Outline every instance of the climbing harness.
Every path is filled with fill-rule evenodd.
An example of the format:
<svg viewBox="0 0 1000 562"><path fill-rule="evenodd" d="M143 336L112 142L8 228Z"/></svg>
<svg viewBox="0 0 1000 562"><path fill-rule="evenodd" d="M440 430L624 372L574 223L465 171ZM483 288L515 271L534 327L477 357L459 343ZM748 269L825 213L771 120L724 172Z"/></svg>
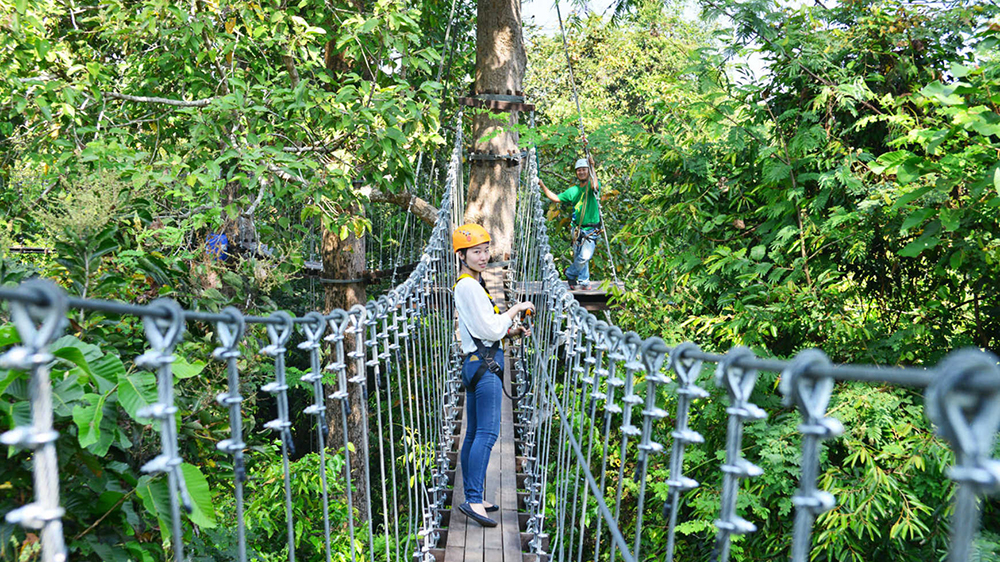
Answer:
<svg viewBox="0 0 1000 562"><path fill-rule="evenodd" d="M482 376L488 371L495 374L502 379L503 375L503 369L495 360L496 353L501 349L500 340L495 341L492 345L487 347L484 341L472 335L472 339L478 350L467 355L466 360L472 361L474 357L479 357L481 361L480 366L474 374L468 385L463 385L464 389L469 392L474 392L477 385ZM500 314L500 310L492 296L480 280L479 282L490 301L495 314ZM474 276L467 274L461 274L455 284L456 288L459 281L466 278L475 280Z"/></svg>
<svg viewBox="0 0 1000 562"><path fill-rule="evenodd" d="M469 392L474 392L478 383L487 371L497 375L503 381L504 368L495 360L496 353L502 349L501 340L498 340L488 347L483 340L472 336L472 340L477 349L466 356L466 360L473 361L478 359L482 362L467 385L463 385L463 389ZM505 395L514 402L521 400L530 390L531 386L529 376L525 389L520 393L508 393L503 384L501 387ZM496 314L500 314L500 310L489 291L483 287ZM466 278L475 279L470 274L463 274L458 277L459 281ZM525 318L530 331L530 312ZM523 351L524 339L522 336L520 343L522 350L521 357L524 357ZM522 368L522 372L527 373L527 370Z"/></svg>

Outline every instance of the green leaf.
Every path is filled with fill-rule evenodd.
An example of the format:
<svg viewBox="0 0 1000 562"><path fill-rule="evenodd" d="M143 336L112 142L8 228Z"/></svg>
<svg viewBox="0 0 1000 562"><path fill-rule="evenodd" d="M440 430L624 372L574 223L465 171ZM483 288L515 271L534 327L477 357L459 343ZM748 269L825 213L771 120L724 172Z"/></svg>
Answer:
<svg viewBox="0 0 1000 562"><path fill-rule="evenodd" d="M101 422L104 414L103 407L107 395L87 394L82 398L89 403L87 406L79 405L75 406L72 411L72 415L74 422L78 428L78 440L81 447L86 448L97 443L101 436Z"/></svg>
<svg viewBox="0 0 1000 562"><path fill-rule="evenodd" d="M957 62L952 62L950 68L950 73L957 78L962 78L966 76L970 73L971 69Z"/></svg>
<svg viewBox="0 0 1000 562"><path fill-rule="evenodd" d="M6 408L5 413L10 417L10 427L28 426L32 424L30 403L26 401L12 404L8 404L4 402L0 402L0 408Z"/></svg>
<svg viewBox="0 0 1000 562"><path fill-rule="evenodd" d="M954 93L956 89L956 85L945 86L939 81L934 81L923 88L920 92L922 95L935 100L944 105L958 105L964 103L964 98Z"/></svg>
<svg viewBox="0 0 1000 562"><path fill-rule="evenodd" d="M15 328L12 324L8 324L0 327L0 347L4 347L21 342L19 336Z"/></svg>
<svg viewBox="0 0 1000 562"><path fill-rule="evenodd" d="M901 150L883 154L876 159L874 163L869 164L869 168L872 172L877 174L888 173L895 173L897 167L906 160L914 156L911 152L905 150Z"/></svg>
<svg viewBox="0 0 1000 562"><path fill-rule="evenodd" d="M121 373L118 378L118 396L120 404L130 417L140 423L146 425L150 424L152 420L138 416L138 411L157 402L156 377L152 372L141 371L131 374Z"/></svg>
<svg viewBox="0 0 1000 562"><path fill-rule="evenodd" d="M360 30L359 34L365 34L370 32L379 24L378 18L374 17L367 20L363 25Z"/></svg>
<svg viewBox="0 0 1000 562"><path fill-rule="evenodd" d="M59 358L74 364L82 370L89 376L91 373L90 367L86 359L82 350L77 347L71 347L62 347L53 351L53 355Z"/></svg>
<svg viewBox="0 0 1000 562"><path fill-rule="evenodd" d="M108 354L91 363L92 374L97 384L99 392L108 393L117 386L119 377L127 372L120 359L116 355Z"/></svg>
<svg viewBox="0 0 1000 562"><path fill-rule="evenodd" d="M923 234L914 241L910 243L897 253L903 257L917 257L924 251L936 247L940 242L940 237L936 235L940 230L940 222L934 221L928 225Z"/></svg>
<svg viewBox="0 0 1000 562"><path fill-rule="evenodd" d="M964 250L960 250L953 253L950 257L950 266L954 269L959 269L964 261Z"/></svg>
<svg viewBox="0 0 1000 562"><path fill-rule="evenodd" d="M921 174L920 168L921 158L914 157L906 160L898 166L896 172L897 180L901 185L905 185L919 178Z"/></svg>
<svg viewBox="0 0 1000 562"><path fill-rule="evenodd" d="M16 380L24 376L22 371L11 370L9 371L0 371L0 397L4 394L9 386Z"/></svg>
<svg viewBox="0 0 1000 562"><path fill-rule="evenodd" d="M79 376L76 374L69 374L62 380L57 382L53 388L53 405L55 410L55 414L59 416L70 416L72 413L72 404L84 398L85 391L79 383Z"/></svg>
<svg viewBox="0 0 1000 562"><path fill-rule="evenodd" d="M161 475L152 476L146 475L140 478L136 487L136 491L146 510L157 518L162 536L165 540L169 540L172 534L171 524L169 522L171 518L170 503L170 496L165 477Z"/></svg>
<svg viewBox="0 0 1000 562"><path fill-rule="evenodd" d="M75 355L68 351L66 359L77 364L89 375L91 371L90 364L102 357L105 353L96 345L86 343L71 335L66 335L61 337L52 343L51 348L54 354L62 358L57 351L63 348L74 348L78 350L82 353L85 365L81 365L74 360Z"/></svg>
<svg viewBox="0 0 1000 562"><path fill-rule="evenodd" d="M130 555L138 562L156 562L156 558L150 553L143 548L142 544L134 541L125 543L125 548L128 549Z"/></svg>
<svg viewBox="0 0 1000 562"><path fill-rule="evenodd" d="M763 179L765 183L773 184L781 182L789 177L792 170L791 166L788 165L775 159L769 159L765 161L763 168Z"/></svg>
<svg viewBox="0 0 1000 562"><path fill-rule="evenodd" d="M925 186L903 194L892 206L891 209L899 209L911 202L923 196L932 190L934 186Z"/></svg>
<svg viewBox="0 0 1000 562"><path fill-rule="evenodd" d="M406 139L401 131L394 127L390 127L385 130L385 135L397 143L402 146L406 144Z"/></svg>
<svg viewBox="0 0 1000 562"><path fill-rule="evenodd" d="M906 231L915 226L923 224L927 218L935 213L935 209L925 208L913 212L905 219L900 229L901 234Z"/></svg>
<svg viewBox="0 0 1000 562"><path fill-rule="evenodd" d="M178 379L186 379L194 377L198 375L203 371L207 364L206 362L200 361L195 361L194 363L190 363L185 359L179 356L172 365L172 369L175 377Z"/></svg>
<svg viewBox="0 0 1000 562"><path fill-rule="evenodd" d="M947 231L952 232L957 230L960 225L963 213L962 209L955 209L945 208L940 210L940 218L943 228Z"/></svg>
<svg viewBox="0 0 1000 562"><path fill-rule="evenodd" d="M202 528L214 528L217 524L216 516L213 504L211 491L206 478L197 467L183 462L181 469L188 492L192 500L193 511L190 515L191 521Z"/></svg>

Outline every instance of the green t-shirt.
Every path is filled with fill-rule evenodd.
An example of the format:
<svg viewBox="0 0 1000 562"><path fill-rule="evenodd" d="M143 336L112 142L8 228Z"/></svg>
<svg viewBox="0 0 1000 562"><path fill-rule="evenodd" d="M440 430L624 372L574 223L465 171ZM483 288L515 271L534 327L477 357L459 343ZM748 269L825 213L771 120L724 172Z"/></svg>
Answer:
<svg viewBox="0 0 1000 562"><path fill-rule="evenodd" d="M574 212L573 223L580 226L587 225L595 225L600 222L599 209L598 203L593 189L589 189L589 181L586 189L577 184L570 187L557 196L562 203L574 204ZM580 196L585 192L585 197Z"/></svg>

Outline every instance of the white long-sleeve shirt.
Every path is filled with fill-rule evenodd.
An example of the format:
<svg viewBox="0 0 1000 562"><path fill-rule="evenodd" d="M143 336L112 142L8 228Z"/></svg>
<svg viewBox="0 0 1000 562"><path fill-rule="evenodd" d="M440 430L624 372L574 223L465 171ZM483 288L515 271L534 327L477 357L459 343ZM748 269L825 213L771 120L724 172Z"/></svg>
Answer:
<svg viewBox="0 0 1000 562"><path fill-rule="evenodd" d="M507 314L496 314L486 291L474 278L464 278L459 280L454 289L455 303L458 316L458 322L462 351L465 355L475 352L477 348L472 338L478 338L488 347L505 336L513 321Z"/></svg>

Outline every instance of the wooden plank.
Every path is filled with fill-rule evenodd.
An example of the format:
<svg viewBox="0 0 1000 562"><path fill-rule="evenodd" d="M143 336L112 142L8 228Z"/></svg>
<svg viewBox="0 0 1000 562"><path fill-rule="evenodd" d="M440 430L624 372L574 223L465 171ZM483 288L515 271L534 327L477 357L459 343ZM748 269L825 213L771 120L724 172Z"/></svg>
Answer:
<svg viewBox="0 0 1000 562"><path fill-rule="evenodd" d="M449 522L449 531L445 549L445 562L463 562L465 555L465 546L467 521L466 517L457 507L463 502L462 481L462 471L461 462L456 462L455 483L452 497L453 501ZM466 426L466 419L463 408L461 414L461 430L459 436L459 444L464 437Z"/></svg>
<svg viewBox="0 0 1000 562"><path fill-rule="evenodd" d="M505 397L502 403L501 416L501 437L500 450L501 472L500 527L502 531L501 544L503 562L521 562L520 528L518 523L517 506L515 452L512 402ZM512 370L511 358L508 352L505 356L505 372L509 374L504 379L504 387L510 392L510 374Z"/></svg>
<svg viewBox="0 0 1000 562"><path fill-rule="evenodd" d="M467 526L465 550L464 558L465 562L484 562L484 542L485 528L474 522L470 522ZM462 514L463 518L466 515Z"/></svg>
<svg viewBox="0 0 1000 562"><path fill-rule="evenodd" d="M613 287L623 291L625 290L625 282L619 282L596 280L590 280L592 288L588 290L582 290L572 289L571 291L574 295L595 296L606 296L608 292L600 288L606 283L609 287ZM524 295L533 296L545 293L543 281L529 281L527 282L517 282L513 283L513 290L516 295ZM568 289L569 285L567 281L559 281L563 287Z"/></svg>

